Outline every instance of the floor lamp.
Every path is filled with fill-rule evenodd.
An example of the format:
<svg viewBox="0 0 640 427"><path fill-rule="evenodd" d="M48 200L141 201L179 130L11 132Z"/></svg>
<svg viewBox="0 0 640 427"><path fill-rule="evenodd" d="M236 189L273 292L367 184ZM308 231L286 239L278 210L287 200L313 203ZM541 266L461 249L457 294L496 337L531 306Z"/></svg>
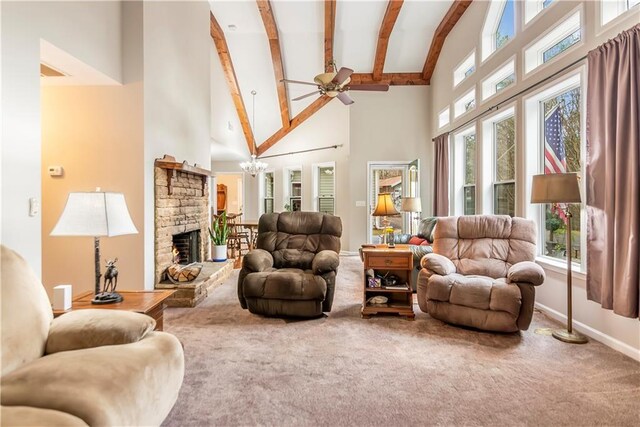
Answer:
<svg viewBox="0 0 640 427"><path fill-rule="evenodd" d="M401 212L410 212L410 234L413 235L414 233L414 221L415 223L414 213L420 213L422 208L421 203L421 197L405 197L401 199Z"/></svg>
<svg viewBox="0 0 640 427"><path fill-rule="evenodd" d="M375 216L383 217L382 223L384 228L384 235L386 238L386 242L389 248L395 247L395 244L393 240L392 233L388 233L392 235L388 237L386 230L390 225L390 221L386 218L389 216L394 216L400 214L396 209L390 193L382 193L378 195L378 200L374 212L370 215Z"/></svg>
<svg viewBox="0 0 640 427"><path fill-rule="evenodd" d="M106 304L119 302L123 300L122 296L116 292L114 285L112 291L107 292L106 286L102 293L100 289L100 236L110 237L131 234L137 234L137 230L131 219L123 193L95 192L73 192L69 194L67 202L58 222L52 231L50 236L85 236L94 238L94 259L95 277L94 298L90 303L95 304Z"/></svg>
<svg viewBox="0 0 640 427"><path fill-rule="evenodd" d="M567 328L555 330L551 333L553 337L563 342L579 344L587 343L589 338L573 330L572 321L572 248L571 221L572 215L567 204L577 203L581 203L581 199L577 173L561 173L559 174L548 174L534 175L532 182L531 203L553 204L555 208L563 211L566 218L566 244L567 266Z"/></svg>

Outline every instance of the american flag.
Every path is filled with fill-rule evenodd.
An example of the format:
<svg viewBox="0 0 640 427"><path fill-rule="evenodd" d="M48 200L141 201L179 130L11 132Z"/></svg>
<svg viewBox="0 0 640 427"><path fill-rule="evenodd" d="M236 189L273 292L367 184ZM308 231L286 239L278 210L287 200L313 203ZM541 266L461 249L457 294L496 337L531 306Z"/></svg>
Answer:
<svg viewBox="0 0 640 427"><path fill-rule="evenodd" d="M560 105L557 105L549 112L545 118L544 124L545 144L544 157L545 155L545 174L566 173L567 169L566 156L564 138L562 132L562 119ZM559 204L552 207L552 212L556 213L566 223L567 219L564 210L564 205Z"/></svg>

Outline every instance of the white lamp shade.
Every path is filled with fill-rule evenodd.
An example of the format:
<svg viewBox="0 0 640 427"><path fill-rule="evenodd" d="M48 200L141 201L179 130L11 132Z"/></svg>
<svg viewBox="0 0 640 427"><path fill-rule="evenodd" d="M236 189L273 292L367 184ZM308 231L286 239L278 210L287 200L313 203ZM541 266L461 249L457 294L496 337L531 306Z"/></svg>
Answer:
<svg viewBox="0 0 640 427"><path fill-rule="evenodd" d="M401 211L406 212L421 212L422 210L421 201L421 197L406 197L401 199Z"/></svg>
<svg viewBox="0 0 640 427"><path fill-rule="evenodd" d="M69 194L65 208L56 225L52 231L50 236L89 236L96 237L105 236L110 237L131 234L137 234L138 232L131 218L125 201L124 194L120 193L98 192L74 192Z"/></svg>

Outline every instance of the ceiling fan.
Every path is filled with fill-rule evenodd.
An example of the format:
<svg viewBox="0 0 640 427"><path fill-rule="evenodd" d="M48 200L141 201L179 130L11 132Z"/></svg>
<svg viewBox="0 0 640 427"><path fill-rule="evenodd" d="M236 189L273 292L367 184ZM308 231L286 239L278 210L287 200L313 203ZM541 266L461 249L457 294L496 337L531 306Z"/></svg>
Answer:
<svg viewBox="0 0 640 427"><path fill-rule="evenodd" d="M314 83L302 81L282 79L281 82L309 85L316 86L317 90L291 100L296 101L318 94L322 96L337 97L344 105L349 105L354 103L353 99L346 93L351 90L374 91L388 91L390 85L386 84L367 84L349 85L351 79L350 77L354 70L342 66L337 72L335 62L331 61L335 72L330 72L318 74L314 79Z"/></svg>

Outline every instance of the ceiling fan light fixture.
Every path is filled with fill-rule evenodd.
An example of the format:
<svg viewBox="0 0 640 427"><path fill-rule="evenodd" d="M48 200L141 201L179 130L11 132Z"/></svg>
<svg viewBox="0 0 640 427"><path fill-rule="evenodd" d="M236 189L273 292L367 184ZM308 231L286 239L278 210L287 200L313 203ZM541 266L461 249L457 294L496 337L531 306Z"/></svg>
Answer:
<svg viewBox="0 0 640 427"><path fill-rule="evenodd" d="M336 97L340 92L336 90L330 90L325 92L326 95L332 98Z"/></svg>
<svg viewBox="0 0 640 427"><path fill-rule="evenodd" d="M336 75L336 73L323 73L316 76L315 76L314 80L318 85L325 86L330 84Z"/></svg>

